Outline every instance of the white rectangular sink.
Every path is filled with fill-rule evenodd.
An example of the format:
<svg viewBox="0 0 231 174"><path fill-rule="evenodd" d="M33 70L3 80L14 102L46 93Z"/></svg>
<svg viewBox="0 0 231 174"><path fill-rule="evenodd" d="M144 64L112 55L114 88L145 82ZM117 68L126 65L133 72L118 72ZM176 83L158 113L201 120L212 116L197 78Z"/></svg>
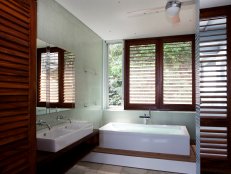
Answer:
<svg viewBox="0 0 231 174"><path fill-rule="evenodd" d="M93 127L92 123L80 121L75 121L70 124L70 123L55 127L54 127L50 130L43 130L38 132L37 135L37 149L43 151L56 152L68 146L93 132Z"/></svg>

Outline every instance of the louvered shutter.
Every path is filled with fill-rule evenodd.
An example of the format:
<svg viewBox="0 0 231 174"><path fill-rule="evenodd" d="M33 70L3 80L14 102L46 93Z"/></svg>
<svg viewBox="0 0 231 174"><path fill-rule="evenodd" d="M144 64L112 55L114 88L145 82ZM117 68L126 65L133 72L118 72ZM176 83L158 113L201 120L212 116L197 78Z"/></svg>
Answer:
<svg viewBox="0 0 231 174"><path fill-rule="evenodd" d="M202 120L201 125L201 156L218 158L227 158L227 127L223 124L219 125L218 122L221 121L225 121L227 117L227 50L227 40L226 21L226 17L218 17L216 18L201 20L200 25L200 62L201 66L200 75L200 94L201 98L200 115ZM206 122L206 120L210 121L214 121L213 126L203 126L203 121Z"/></svg>
<svg viewBox="0 0 231 174"><path fill-rule="evenodd" d="M58 101L59 91L58 84L59 86L58 75L58 52L49 52L45 53L41 53L41 63L40 67L41 71L40 76L39 82L40 80L40 85L39 102L44 102L49 101L52 103L57 103Z"/></svg>
<svg viewBox="0 0 231 174"><path fill-rule="evenodd" d="M163 62L163 104L187 104L192 105L192 85L193 87L192 78L192 44L191 40L186 42L180 42L164 43L163 50L164 55Z"/></svg>
<svg viewBox="0 0 231 174"><path fill-rule="evenodd" d="M75 74L74 67L75 55L72 53L56 47L46 48L41 48L37 49L37 62L38 70L37 68L38 80L38 89L37 106L49 107L72 108L75 106Z"/></svg>
<svg viewBox="0 0 231 174"><path fill-rule="evenodd" d="M200 96L201 100L200 109L200 120L201 124L200 131L201 144L200 150L201 154L202 170L211 170L215 171L219 169L224 171L228 169L230 170L230 141L230 119L230 88L231 88L229 80L230 76L230 51L227 49L230 44L228 33L230 23L230 18L225 15L231 9L221 8L214 8L216 9L205 10L201 13L200 28ZM219 12L219 15L215 14Z"/></svg>
<svg viewBox="0 0 231 174"><path fill-rule="evenodd" d="M172 37L154 38L144 39L126 40L125 43L125 93L125 109L150 109L173 110L195 110L195 97L193 96L195 93L195 86L194 63L194 35L183 35L181 36Z"/></svg>
<svg viewBox="0 0 231 174"><path fill-rule="evenodd" d="M48 102L53 103L58 103L59 101L59 65L59 54L61 53L53 51L55 52L48 52L48 61L46 65L48 69L45 71L47 72L46 77L47 90L46 91L48 92L46 97Z"/></svg>
<svg viewBox="0 0 231 174"><path fill-rule="evenodd" d="M35 125L35 103L36 75L35 77L36 61L35 43L36 37L36 5L34 0L1 0L0 3L0 77L0 174L21 173L28 173L32 174L35 173L36 144Z"/></svg>
<svg viewBox="0 0 231 174"><path fill-rule="evenodd" d="M127 48L126 49L129 59L126 59L126 65L127 63L126 70L126 77L128 77L124 84L128 86L128 93L125 93L127 99L125 105L136 106L136 105L145 104L146 106L151 105L153 105L152 106L156 104L156 95L155 97L156 91L156 44L153 42L148 43L148 42L143 44L138 42L136 43L132 42L132 43L127 42L126 46Z"/></svg>
<svg viewBox="0 0 231 174"><path fill-rule="evenodd" d="M75 73L74 69L75 55L73 53L65 51L64 54L64 103L75 103Z"/></svg>

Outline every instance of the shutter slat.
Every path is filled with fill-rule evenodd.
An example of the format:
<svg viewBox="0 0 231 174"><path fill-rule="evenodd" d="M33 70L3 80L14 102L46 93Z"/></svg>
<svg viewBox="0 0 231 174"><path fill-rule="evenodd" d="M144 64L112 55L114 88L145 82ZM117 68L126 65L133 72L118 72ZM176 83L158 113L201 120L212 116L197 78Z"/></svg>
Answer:
<svg viewBox="0 0 231 174"><path fill-rule="evenodd" d="M226 134L212 133L204 134L202 132L200 137L203 138L225 138L226 140L227 136Z"/></svg>
<svg viewBox="0 0 231 174"><path fill-rule="evenodd" d="M207 148L220 149L227 149L227 145L211 144L204 144L202 143L200 144L201 148Z"/></svg>
<svg viewBox="0 0 231 174"><path fill-rule="evenodd" d="M226 155L227 153L227 151L218 150L214 150L201 148L201 153L213 154L217 154Z"/></svg>
<svg viewBox="0 0 231 174"><path fill-rule="evenodd" d="M215 140L201 139L201 143L205 143L218 144L227 144L227 140L225 139L221 139L217 140L219 139Z"/></svg>

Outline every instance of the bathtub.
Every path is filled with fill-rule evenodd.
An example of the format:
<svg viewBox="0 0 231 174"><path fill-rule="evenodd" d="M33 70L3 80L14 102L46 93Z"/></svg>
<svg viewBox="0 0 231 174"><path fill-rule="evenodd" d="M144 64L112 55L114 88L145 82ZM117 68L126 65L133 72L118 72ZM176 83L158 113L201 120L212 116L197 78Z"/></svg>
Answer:
<svg viewBox="0 0 231 174"><path fill-rule="evenodd" d="M150 152L155 153L171 154L180 155L186 155L186 156L190 155L190 137L188 132L185 126L165 125L150 125L127 123L118 123L112 122L107 124L100 128L100 147L107 148L127 150L138 151Z"/></svg>

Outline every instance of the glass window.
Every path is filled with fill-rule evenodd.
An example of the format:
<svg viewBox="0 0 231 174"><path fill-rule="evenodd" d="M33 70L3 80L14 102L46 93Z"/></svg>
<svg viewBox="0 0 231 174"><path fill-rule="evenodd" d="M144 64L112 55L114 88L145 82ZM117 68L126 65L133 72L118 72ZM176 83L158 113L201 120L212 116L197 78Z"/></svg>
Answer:
<svg viewBox="0 0 231 174"><path fill-rule="evenodd" d="M126 40L125 43L125 66L124 71L125 75L124 86L124 99L125 109L148 109L169 110L190 111L195 109L195 96L194 98L195 91L194 86L195 82L194 73L194 35L183 35L185 36L180 36L144 39Z"/></svg>
<svg viewBox="0 0 231 174"><path fill-rule="evenodd" d="M108 44L108 90L108 107L115 107L122 106L123 104L123 94L122 96L123 90L122 86L123 80L122 71L123 67L122 62L124 61L122 60L123 44L121 43L114 43L112 44Z"/></svg>

